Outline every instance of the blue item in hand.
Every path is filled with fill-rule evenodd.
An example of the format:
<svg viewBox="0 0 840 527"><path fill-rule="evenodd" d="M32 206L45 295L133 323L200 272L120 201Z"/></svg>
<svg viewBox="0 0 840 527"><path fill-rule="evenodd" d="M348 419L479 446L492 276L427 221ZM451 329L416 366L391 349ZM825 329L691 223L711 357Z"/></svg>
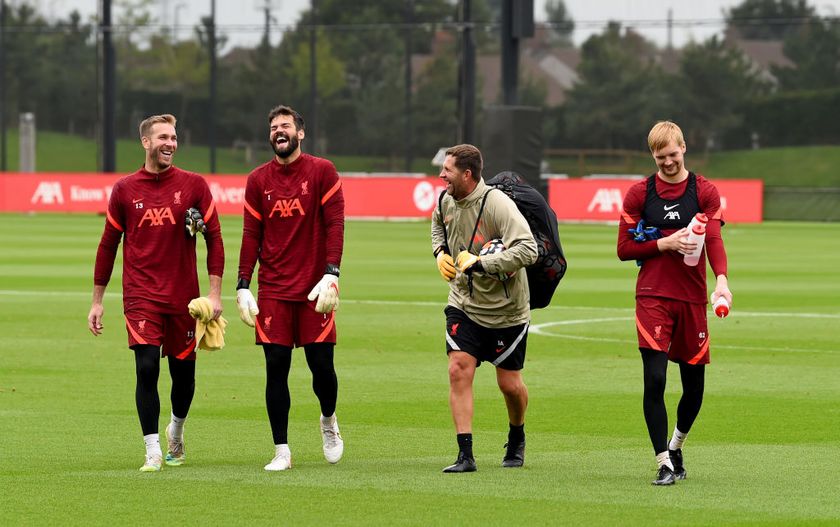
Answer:
<svg viewBox="0 0 840 527"><path fill-rule="evenodd" d="M628 229L628 233L632 234L634 241L639 243L647 241L656 240L662 237L660 230L656 227L644 227L644 219L641 219L635 228ZM636 260L637 266L642 267L642 260Z"/></svg>

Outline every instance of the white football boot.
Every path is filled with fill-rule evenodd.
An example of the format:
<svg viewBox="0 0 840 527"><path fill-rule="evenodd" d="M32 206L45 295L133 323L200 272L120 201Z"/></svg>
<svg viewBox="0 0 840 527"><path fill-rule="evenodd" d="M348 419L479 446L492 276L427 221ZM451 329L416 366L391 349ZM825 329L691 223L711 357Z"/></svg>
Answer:
<svg viewBox="0 0 840 527"><path fill-rule="evenodd" d="M327 418L322 415L320 418L320 425L323 442L323 450L325 459L332 464L338 463L342 457L344 448L344 443L339 428L335 414L331 418Z"/></svg>
<svg viewBox="0 0 840 527"><path fill-rule="evenodd" d="M276 448L275 456L269 464L265 465L264 469L267 471L283 471L291 468L292 466L290 449L287 444L282 445L277 445Z"/></svg>

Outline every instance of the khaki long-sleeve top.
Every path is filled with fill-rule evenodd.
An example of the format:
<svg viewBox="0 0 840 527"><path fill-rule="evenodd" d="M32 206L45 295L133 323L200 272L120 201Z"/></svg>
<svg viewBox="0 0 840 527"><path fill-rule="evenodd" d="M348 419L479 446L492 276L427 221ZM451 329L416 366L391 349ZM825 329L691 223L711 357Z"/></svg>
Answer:
<svg viewBox="0 0 840 527"><path fill-rule="evenodd" d="M511 199L500 190L494 190L481 180L472 193L458 201L447 194L433 214L431 226L432 249L447 245L454 259L462 249L477 255L486 241L500 238L507 249L499 253L482 256L481 261L485 273L473 273L472 288L470 292L468 276L458 271L450 284L448 304L461 310L473 321L485 327L496 328L514 326L528 322L530 318L529 302L530 298L525 267L535 262L537 257L537 246L527 222ZM482 199L489 192L474 239L470 240L477 221ZM515 273L511 278L503 282L491 276L500 273ZM441 222L445 223L447 239L444 239L444 229Z"/></svg>

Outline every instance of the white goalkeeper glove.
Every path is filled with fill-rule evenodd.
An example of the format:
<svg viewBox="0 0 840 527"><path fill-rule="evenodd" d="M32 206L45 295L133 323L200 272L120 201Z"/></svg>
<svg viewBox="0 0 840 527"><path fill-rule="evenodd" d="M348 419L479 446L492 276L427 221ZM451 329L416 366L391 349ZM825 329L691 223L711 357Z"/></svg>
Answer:
<svg viewBox="0 0 840 527"><path fill-rule="evenodd" d="M254 317L259 313L259 310L255 299L249 289L245 288L237 289L237 303L240 319L247 325L253 327L255 326L255 321Z"/></svg>
<svg viewBox="0 0 840 527"><path fill-rule="evenodd" d="M307 298L310 301L317 299L315 310L319 313L327 314L332 312L338 308L339 302L338 277L334 274L325 274L310 292Z"/></svg>

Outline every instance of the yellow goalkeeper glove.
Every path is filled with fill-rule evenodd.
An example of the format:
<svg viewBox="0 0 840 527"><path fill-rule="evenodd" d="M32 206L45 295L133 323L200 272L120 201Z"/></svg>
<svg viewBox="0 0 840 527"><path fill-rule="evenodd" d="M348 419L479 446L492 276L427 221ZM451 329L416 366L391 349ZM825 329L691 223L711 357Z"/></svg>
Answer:
<svg viewBox="0 0 840 527"><path fill-rule="evenodd" d="M440 249L436 256L437 266L441 275L447 282L452 280L456 276L456 271L453 259L451 255Z"/></svg>
<svg viewBox="0 0 840 527"><path fill-rule="evenodd" d="M483 270L480 261L480 257L465 250L462 250L457 256L455 263L458 270L463 273L470 273L474 271L479 271Z"/></svg>

